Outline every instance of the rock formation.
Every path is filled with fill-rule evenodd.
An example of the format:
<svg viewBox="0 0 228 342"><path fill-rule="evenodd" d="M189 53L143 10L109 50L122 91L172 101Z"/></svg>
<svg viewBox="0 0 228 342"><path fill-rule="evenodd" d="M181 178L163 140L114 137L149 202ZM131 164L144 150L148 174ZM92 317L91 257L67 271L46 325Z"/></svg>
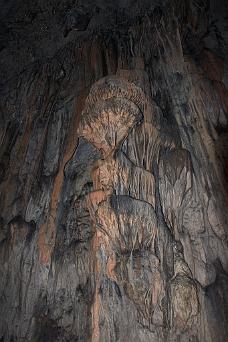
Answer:
<svg viewBox="0 0 228 342"><path fill-rule="evenodd" d="M228 32L227 28L228 8L225 1L200 0L140 1L48 1L38 0L33 4L11 0L2 4L0 43L1 77L0 125L0 342L28 341L37 342L53 341L132 342L226 342L228 334L228 247L227 243L228 201L228 87L227 76Z"/></svg>

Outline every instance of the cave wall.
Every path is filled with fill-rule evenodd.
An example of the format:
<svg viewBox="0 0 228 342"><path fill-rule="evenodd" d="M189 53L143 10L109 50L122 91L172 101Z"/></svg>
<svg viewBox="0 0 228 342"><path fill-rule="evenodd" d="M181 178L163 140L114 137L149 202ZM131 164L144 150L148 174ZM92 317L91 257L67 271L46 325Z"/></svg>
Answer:
<svg viewBox="0 0 228 342"><path fill-rule="evenodd" d="M146 341L226 341L228 332L228 252L227 248L228 156L227 28L225 24L228 14L226 2L217 5L212 1L183 1L103 2L66 2L64 6L56 1L38 2L32 7L24 1L17 12L12 1L3 5L4 35L1 39L1 77L0 120L1 124L0 175L0 341Z"/></svg>

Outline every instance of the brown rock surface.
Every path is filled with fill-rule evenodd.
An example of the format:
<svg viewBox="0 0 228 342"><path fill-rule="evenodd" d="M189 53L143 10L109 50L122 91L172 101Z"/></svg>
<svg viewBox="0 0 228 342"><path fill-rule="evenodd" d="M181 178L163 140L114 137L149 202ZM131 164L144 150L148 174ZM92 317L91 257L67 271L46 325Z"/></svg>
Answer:
<svg viewBox="0 0 228 342"><path fill-rule="evenodd" d="M228 210L228 60L227 1L184 1L172 0L114 1L92 0L76 1L36 0L32 5L27 1L2 1L0 43L0 240L0 342L52 342L90 341L97 342L226 342L228 334Z"/></svg>

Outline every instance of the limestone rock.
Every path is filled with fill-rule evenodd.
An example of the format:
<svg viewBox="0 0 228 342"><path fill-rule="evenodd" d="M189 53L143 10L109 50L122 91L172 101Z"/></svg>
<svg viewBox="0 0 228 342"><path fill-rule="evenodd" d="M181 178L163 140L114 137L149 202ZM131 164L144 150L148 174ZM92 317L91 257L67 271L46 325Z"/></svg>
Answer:
<svg viewBox="0 0 228 342"><path fill-rule="evenodd" d="M0 26L0 288L0 342L24 341L39 342L128 342L226 342L228 334L228 214L227 210L228 196L227 150L228 146L228 102L227 77L228 36L227 25L228 9L226 0L143 0L139 1L85 0L72 1L38 0L32 1L1 1Z"/></svg>

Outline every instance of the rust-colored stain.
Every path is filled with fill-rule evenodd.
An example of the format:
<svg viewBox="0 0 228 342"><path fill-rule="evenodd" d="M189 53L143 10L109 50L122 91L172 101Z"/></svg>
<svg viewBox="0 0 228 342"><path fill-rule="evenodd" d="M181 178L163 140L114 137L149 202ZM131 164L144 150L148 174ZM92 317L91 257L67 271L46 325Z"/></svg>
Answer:
<svg viewBox="0 0 228 342"><path fill-rule="evenodd" d="M51 252L46 242L46 227L44 223L43 225L41 225L39 232L38 241L38 245L40 261L43 264L48 264L51 257L50 252Z"/></svg>
<svg viewBox="0 0 228 342"><path fill-rule="evenodd" d="M86 200L88 209L89 209L90 215L93 219L94 213L97 209L99 204L107 199L107 193L103 190L98 190L93 192L92 191L89 195L88 193ZM95 221L95 218L94 219Z"/></svg>
<svg viewBox="0 0 228 342"><path fill-rule="evenodd" d="M92 320L93 324L92 331L92 342L99 342L100 337L99 322L100 303L99 293L99 289L97 285L96 287L94 299L94 302L92 308Z"/></svg>
<svg viewBox="0 0 228 342"><path fill-rule="evenodd" d="M77 130L79 123L80 118L80 114L84 106L85 99L87 95L85 89L79 93L76 99L76 109L70 124L70 129L68 137L67 145L63 159L60 165L59 170L54 182L52 194L51 199L50 210L47 221L40 227L38 242L40 262L44 264L49 264L51 261L52 252L55 244L56 232L56 220L58 205L59 200L64 179L64 167L67 162L72 156L75 150L77 139Z"/></svg>

